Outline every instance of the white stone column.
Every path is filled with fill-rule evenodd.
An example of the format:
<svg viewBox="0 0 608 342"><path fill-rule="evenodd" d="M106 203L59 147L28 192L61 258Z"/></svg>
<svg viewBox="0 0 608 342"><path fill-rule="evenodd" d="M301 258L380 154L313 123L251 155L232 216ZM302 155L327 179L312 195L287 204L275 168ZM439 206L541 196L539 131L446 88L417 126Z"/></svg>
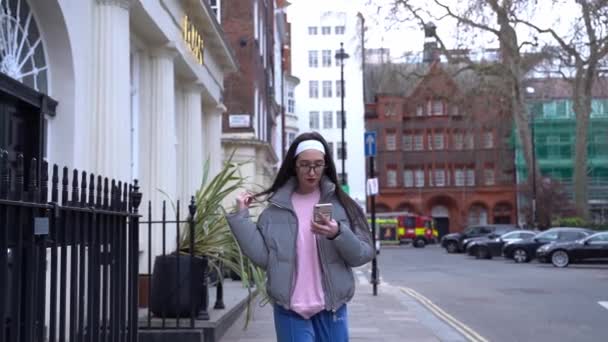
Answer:
<svg viewBox="0 0 608 342"><path fill-rule="evenodd" d="M142 56L141 81L141 113L139 123L139 167L143 197L140 211L147 220L148 212L148 201L151 201L152 219L157 220L161 218L162 212L162 202L166 200L166 218L170 221L176 217L170 201L176 201L177 189L177 176L176 171L177 157L176 148L177 144L175 115L176 107L175 102L174 59L178 52L171 46L164 46L147 51L146 56ZM158 233L158 226L153 226L154 233L152 237L152 258L162 253L162 234ZM176 232L168 228L165 236L166 240L166 253L174 252ZM148 238L146 228L140 231L140 249L147 251ZM147 258L143 258L140 263L140 267L147 273Z"/></svg>
<svg viewBox="0 0 608 342"><path fill-rule="evenodd" d="M93 6L93 37L92 52L93 60L91 64L93 69L91 86L92 94L92 110L89 130L91 145L88 169L92 172L125 181L130 181L130 126L129 122L130 100L130 59L129 8L131 0L96 0Z"/></svg>
<svg viewBox="0 0 608 342"><path fill-rule="evenodd" d="M204 143L203 138L202 108L201 93L203 89L202 85L198 83L194 83L187 86L179 92L177 107L178 149L178 197L182 203L182 208L186 208L190 200L191 196L195 195L201 184L204 170L203 147Z"/></svg>
<svg viewBox="0 0 608 342"><path fill-rule="evenodd" d="M226 110L226 108L222 102L214 107L208 108L205 109L204 118L204 135L205 147L204 151L205 153L204 158L210 158L210 178L216 175L220 170L224 162L224 155L221 142L222 132L222 115Z"/></svg>

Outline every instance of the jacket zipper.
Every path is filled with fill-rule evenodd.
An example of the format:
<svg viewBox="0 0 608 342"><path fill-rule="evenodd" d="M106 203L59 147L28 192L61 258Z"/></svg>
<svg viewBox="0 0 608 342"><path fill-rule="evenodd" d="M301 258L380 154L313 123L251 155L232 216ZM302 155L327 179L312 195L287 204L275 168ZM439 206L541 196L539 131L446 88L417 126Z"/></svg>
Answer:
<svg viewBox="0 0 608 342"><path fill-rule="evenodd" d="M321 245L320 237L317 237L317 247L321 256L321 265L323 273L323 278L326 280L328 289L328 298L330 302L329 307L332 313L333 321L336 322L336 308L334 307L333 288L330 278L327 273L327 267L325 263L326 259ZM326 202L330 192L322 198L320 202Z"/></svg>
<svg viewBox="0 0 608 342"><path fill-rule="evenodd" d="M327 290L327 296L329 300L329 307L332 313L333 317L333 321L336 322L336 311L333 305L334 304L331 281L327 273L327 268L324 261L325 260L325 256L323 252L321 245L320 237L317 237L317 248L319 252L321 259L320 261L323 274L323 278L326 282Z"/></svg>
<svg viewBox="0 0 608 342"><path fill-rule="evenodd" d="M290 285L290 291L287 305L289 310L291 310L291 299L293 296L293 292L295 289L295 277L297 274L297 261L298 263L297 256L298 258L297 251L297 239L299 227L299 222L298 224L297 216L291 209L281 206L274 201L268 201L279 208L289 211L295 217L296 221L296 230L294 240L294 249L293 247L294 255L294 266L292 270Z"/></svg>

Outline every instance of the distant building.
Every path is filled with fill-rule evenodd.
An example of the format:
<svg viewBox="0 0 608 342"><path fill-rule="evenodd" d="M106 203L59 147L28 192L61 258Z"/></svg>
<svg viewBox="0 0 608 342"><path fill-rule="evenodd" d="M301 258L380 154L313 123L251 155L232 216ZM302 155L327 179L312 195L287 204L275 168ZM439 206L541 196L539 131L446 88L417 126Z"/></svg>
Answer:
<svg viewBox="0 0 608 342"><path fill-rule="evenodd" d="M274 146L275 140L276 119L280 112L276 99L275 87L281 87L275 83L275 1L252 0L241 3L223 1L219 7L222 27L229 42L236 55L240 69L238 73L231 74L226 80L226 89L224 95L224 102L227 109L223 115L222 142L225 157L234 152L234 162L247 162L241 169L242 175L248 177L249 182L267 188L273 180L278 159Z"/></svg>
<svg viewBox="0 0 608 342"><path fill-rule="evenodd" d="M513 149L509 145L512 123L507 102L492 90L492 80L481 80L471 72L456 72L458 66L441 64L436 58L429 63L378 65L366 65L366 129L376 131L378 135L378 154L376 168L379 181L380 193L376 200L376 207L379 212L409 212L433 216L436 220L440 235L461 230L467 225L493 223L516 223L516 199Z"/></svg>
<svg viewBox="0 0 608 342"><path fill-rule="evenodd" d="M390 62L391 58L390 53L390 49L386 48L366 48L365 53L366 63L375 64L379 64L386 63Z"/></svg>
<svg viewBox="0 0 608 342"><path fill-rule="evenodd" d="M567 81L560 78L536 78L526 81L527 99L529 105L531 120L534 126L535 155L541 174L561 183L564 187L569 198L573 199L574 154L576 131L576 119L572 107L572 87ZM608 223L608 79L602 78L596 84L594 88L588 138L588 198L592 219L595 223L602 224ZM518 183L525 182L527 171L521 145L516 144L516 166ZM525 202L525 198L520 198L520 202Z"/></svg>
<svg viewBox="0 0 608 342"><path fill-rule="evenodd" d="M340 177L342 173L342 155L345 159L345 177L351 196L364 207L365 201L365 176L363 147L364 123L364 112L362 68L361 27L363 23L349 0L297 0L287 9L291 21L292 43L292 70L300 79L300 84L295 90L295 113L298 118L299 132L318 131L327 139ZM344 117L341 112L340 60L335 57L344 42L344 50L350 57L344 61ZM344 147L341 143L341 128L343 119L345 123L345 132Z"/></svg>

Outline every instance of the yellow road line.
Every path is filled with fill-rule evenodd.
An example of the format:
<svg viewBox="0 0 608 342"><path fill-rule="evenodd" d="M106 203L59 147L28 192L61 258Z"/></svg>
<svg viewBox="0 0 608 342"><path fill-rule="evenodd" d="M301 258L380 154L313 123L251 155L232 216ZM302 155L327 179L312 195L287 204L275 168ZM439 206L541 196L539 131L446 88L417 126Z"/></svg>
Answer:
<svg viewBox="0 0 608 342"><path fill-rule="evenodd" d="M400 290L406 294L414 298L438 317L443 320L449 325L455 329L464 336L471 342L488 342L488 340L484 338L472 329L452 316L436 305L430 300L414 290L410 288L400 287Z"/></svg>

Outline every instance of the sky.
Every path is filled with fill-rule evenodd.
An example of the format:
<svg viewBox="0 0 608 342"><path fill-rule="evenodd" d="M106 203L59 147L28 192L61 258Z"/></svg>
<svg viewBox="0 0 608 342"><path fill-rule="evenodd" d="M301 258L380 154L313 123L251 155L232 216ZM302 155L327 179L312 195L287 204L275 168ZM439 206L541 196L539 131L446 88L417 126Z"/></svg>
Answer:
<svg viewBox="0 0 608 342"><path fill-rule="evenodd" d="M405 20L405 10L401 9L397 18L404 20L401 23L394 19L388 19L394 0L352 0L361 7L361 12L365 14L368 29L366 33L366 48L378 48L382 47L389 48L392 58L403 55L405 51L421 51L424 43L424 33L417 21ZM532 22L542 28L551 27L557 30L561 34L565 35L571 33L571 21L580 16L575 0L556 0L555 4L550 0L538 0L536 6L528 6L523 12L526 17L530 18ZM456 22L449 18L437 19L445 12L437 6L433 6L433 0L411 0L427 12L425 16L436 24L438 34L449 48L455 48L458 41L463 41L457 34L464 34L456 29ZM488 34L471 39L469 33L466 46L470 47L477 44L476 48L486 47L493 48L499 47L492 35ZM447 0L440 0L443 4L448 4L451 8L458 9L469 1ZM518 33L519 38L530 37L530 30L520 27ZM540 37L540 41L553 42L549 35Z"/></svg>

